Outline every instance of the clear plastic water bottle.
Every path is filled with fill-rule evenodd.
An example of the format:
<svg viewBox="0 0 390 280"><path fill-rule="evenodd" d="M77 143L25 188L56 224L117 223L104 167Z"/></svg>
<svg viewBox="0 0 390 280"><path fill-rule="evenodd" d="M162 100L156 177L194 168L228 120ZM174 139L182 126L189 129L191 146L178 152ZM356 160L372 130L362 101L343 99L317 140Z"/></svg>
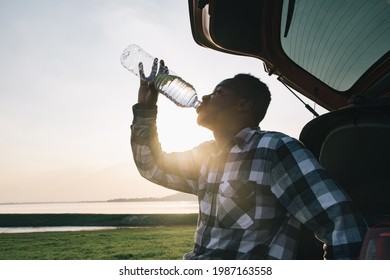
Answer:
<svg viewBox="0 0 390 280"><path fill-rule="evenodd" d="M177 105L181 107L192 107L196 108L202 103L198 100L198 96L193 86L185 81L169 69L169 73L158 74L153 80L158 91L167 97ZM139 77L139 63L142 62L145 70L152 69L153 63L155 58L146 52L140 47L138 45L132 44L127 47L123 52L120 58L121 64L132 73Z"/></svg>

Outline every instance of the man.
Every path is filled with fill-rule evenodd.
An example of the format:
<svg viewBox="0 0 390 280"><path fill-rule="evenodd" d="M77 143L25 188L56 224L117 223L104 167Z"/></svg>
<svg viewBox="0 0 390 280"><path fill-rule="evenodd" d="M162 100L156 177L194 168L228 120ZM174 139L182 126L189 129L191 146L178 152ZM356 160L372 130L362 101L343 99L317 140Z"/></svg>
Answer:
<svg viewBox="0 0 390 280"><path fill-rule="evenodd" d="M163 152L159 143L156 124L157 110L157 91L152 82L141 81L138 102L133 108L134 116L131 141L134 159L141 175L151 181L171 189L194 194L198 196L200 210L193 251L186 254L184 259L294 259L296 255L298 232L303 225L315 232L317 238L325 243L335 259L356 259L366 230L366 222L356 211L347 196L329 177L310 152L298 141L282 133L261 131L258 126L264 117L271 99L268 87L258 79L248 74L239 74L218 84L212 93L203 97L201 105L197 108L198 124L212 130L215 140L202 144L190 151L168 154ZM160 68L165 69L164 63L160 62Z"/></svg>

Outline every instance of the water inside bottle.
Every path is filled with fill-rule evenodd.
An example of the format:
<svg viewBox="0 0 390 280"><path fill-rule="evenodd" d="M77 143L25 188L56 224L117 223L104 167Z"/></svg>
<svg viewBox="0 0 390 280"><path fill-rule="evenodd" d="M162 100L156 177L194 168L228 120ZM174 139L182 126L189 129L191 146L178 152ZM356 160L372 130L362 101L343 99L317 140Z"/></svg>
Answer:
<svg viewBox="0 0 390 280"><path fill-rule="evenodd" d="M193 86L185 81L179 77L174 75L158 75L155 80L155 84L159 91L160 92L167 97L177 105L181 107L192 107L196 108L200 105L200 101L198 99L197 94Z"/></svg>

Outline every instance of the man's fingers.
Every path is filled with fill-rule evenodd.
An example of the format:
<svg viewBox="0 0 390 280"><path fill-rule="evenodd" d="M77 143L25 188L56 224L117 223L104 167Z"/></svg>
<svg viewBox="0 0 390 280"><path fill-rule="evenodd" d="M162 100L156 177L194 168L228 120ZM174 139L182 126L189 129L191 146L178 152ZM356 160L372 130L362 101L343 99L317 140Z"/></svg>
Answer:
<svg viewBox="0 0 390 280"><path fill-rule="evenodd" d="M152 81L155 79L156 75L167 75L169 72L168 68L165 64L163 60L160 60L159 68L158 65L158 60L156 57L153 62L153 63L150 75L147 78L145 75L144 67L142 62L140 62L138 66L139 70L139 75L141 80L140 83L141 85L145 85L147 82Z"/></svg>
<svg viewBox="0 0 390 280"><path fill-rule="evenodd" d="M164 60L160 60L160 64L158 74L160 75L162 74L167 75L169 72L167 65L166 67L165 64Z"/></svg>
<svg viewBox="0 0 390 280"><path fill-rule="evenodd" d="M158 58L155 58L153 62L152 69L150 74L148 78L146 79L149 81L155 80L154 79L157 73L158 65Z"/></svg>
<svg viewBox="0 0 390 280"><path fill-rule="evenodd" d="M146 82L146 78L144 72L143 64L141 61L138 65L140 80L141 85L146 83L145 80Z"/></svg>

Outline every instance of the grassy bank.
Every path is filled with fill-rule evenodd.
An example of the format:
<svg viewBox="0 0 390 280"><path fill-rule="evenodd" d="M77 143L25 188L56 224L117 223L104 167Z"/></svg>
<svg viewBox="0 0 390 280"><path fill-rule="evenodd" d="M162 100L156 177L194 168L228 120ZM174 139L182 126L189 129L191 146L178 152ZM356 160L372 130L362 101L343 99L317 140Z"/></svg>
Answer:
<svg viewBox="0 0 390 280"><path fill-rule="evenodd" d="M76 232L46 232L34 233L0 234L0 260L6 260L101 260L130 259L138 260L153 259L181 259L184 253L190 251L193 245L193 237L196 226L197 214L127 215L82 214L0 214L0 227L31 227L64 226L113 226L119 228L112 230L82 231Z"/></svg>
<svg viewBox="0 0 390 280"><path fill-rule="evenodd" d="M119 227L138 226L166 226L189 225L196 225L197 214L117 214L0 214L0 227L28 227L51 226L115 226Z"/></svg>
<svg viewBox="0 0 390 280"><path fill-rule="evenodd" d="M117 260L158 260L181 259L184 253L190 251L193 245L194 226L169 226L165 227L129 228L110 230L67 232L20 233L16 234L0 234L0 259L3 260Z"/></svg>

